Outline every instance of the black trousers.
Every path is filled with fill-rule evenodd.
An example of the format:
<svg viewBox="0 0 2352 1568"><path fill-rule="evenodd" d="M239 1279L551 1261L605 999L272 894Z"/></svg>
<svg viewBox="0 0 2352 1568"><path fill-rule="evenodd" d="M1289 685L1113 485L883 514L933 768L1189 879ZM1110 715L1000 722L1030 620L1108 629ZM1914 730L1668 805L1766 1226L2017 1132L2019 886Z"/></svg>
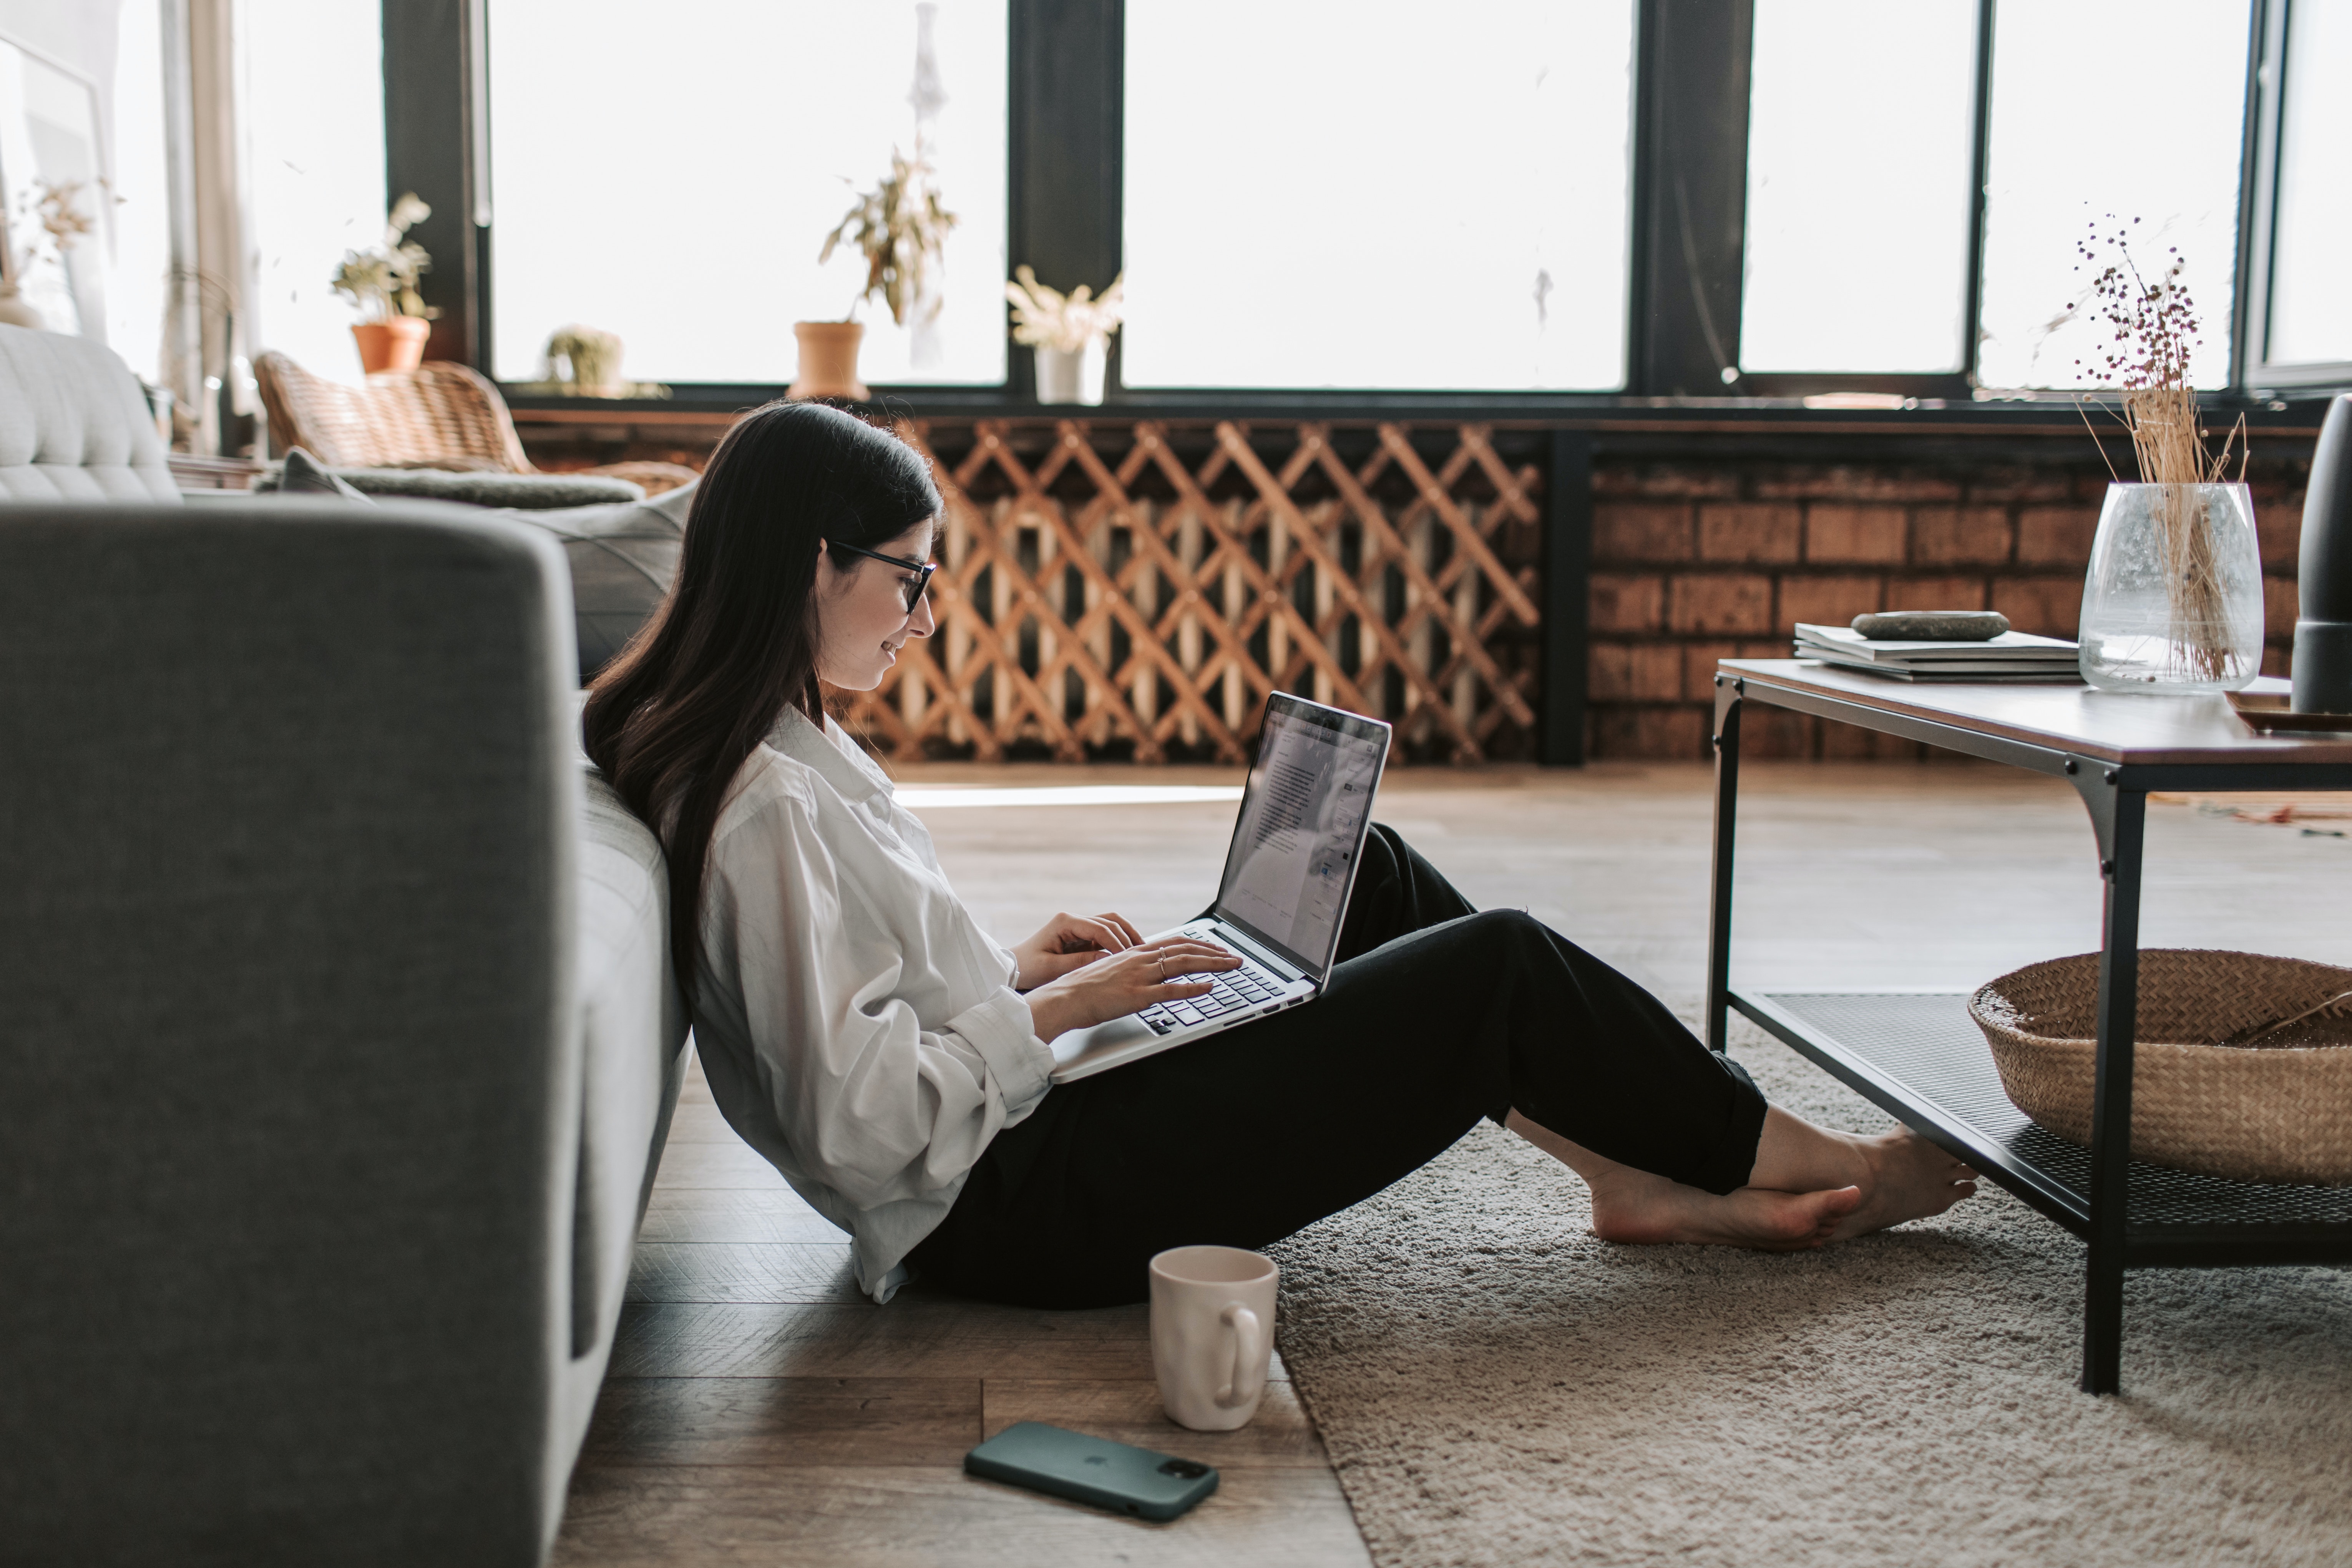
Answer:
<svg viewBox="0 0 2352 1568"><path fill-rule="evenodd" d="M908 1260L924 1284L1007 1303L1059 1310L1137 1301L1148 1296L1147 1260L1168 1247L1205 1242L1255 1249L1375 1194L1449 1148L1484 1116L1500 1121L1510 1110L1611 1159L1720 1194L1746 1184L1761 1132L1766 1101L1741 1068L1704 1047L1656 998L1524 912L1478 912L1394 831L1377 823L1369 836L1330 985L1315 1002L1049 1091L1031 1116L991 1142L946 1219Z"/></svg>

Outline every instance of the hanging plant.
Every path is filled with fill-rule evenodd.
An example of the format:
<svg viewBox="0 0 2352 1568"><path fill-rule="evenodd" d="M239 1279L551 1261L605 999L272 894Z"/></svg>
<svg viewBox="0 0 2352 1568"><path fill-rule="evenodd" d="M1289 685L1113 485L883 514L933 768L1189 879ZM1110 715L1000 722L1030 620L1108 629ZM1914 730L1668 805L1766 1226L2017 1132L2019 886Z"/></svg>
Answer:
<svg viewBox="0 0 2352 1568"><path fill-rule="evenodd" d="M828 261L837 247L846 244L863 252L867 267L866 280L845 319L853 321L858 302L878 296L887 307L895 324L907 325L909 310L929 298L929 316L936 318L942 302L928 287L942 265L945 239L961 219L945 208L931 184L933 170L922 155L920 145L912 160L892 148L890 173L872 191L862 194L824 243L818 261Z"/></svg>

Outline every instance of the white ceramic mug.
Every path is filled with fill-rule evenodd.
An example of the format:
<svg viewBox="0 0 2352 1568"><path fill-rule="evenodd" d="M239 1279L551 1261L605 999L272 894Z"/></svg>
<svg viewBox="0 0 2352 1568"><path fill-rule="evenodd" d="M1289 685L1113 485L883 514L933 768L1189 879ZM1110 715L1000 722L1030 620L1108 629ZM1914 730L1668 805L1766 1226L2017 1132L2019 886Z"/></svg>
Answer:
<svg viewBox="0 0 2352 1568"><path fill-rule="evenodd" d="M1217 1246L1193 1246L1161 1252L1150 1261L1151 1333L1155 1367L1168 1415L1181 1426L1202 1431L1233 1430L1253 1419L1264 1393L1273 1345L1278 1268L1269 1258L1250 1251Z"/></svg>

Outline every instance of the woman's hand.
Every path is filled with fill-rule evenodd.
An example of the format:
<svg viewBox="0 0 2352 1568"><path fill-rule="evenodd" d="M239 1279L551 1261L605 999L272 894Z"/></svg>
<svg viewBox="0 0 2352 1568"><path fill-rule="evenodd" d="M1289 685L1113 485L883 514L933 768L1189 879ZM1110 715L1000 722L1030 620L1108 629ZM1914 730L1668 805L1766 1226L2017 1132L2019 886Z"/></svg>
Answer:
<svg viewBox="0 0 2352 1568"><path fill-rule="evenodd" d="M1142 940L1131 923L1114 912L1089 919L1057 913L1033 937L1013 948L1016 960L1014 989L1025 991L1045 984L1108 953L1118 953L1136 947Z"/></svg>
<svg viewBox="0 0 2352 1568"><path fill-rule="evenodd" d="M1211 983L1183 977L1239 968L1242 957L1215 943L1181 936L1152 944L1131 946L1115 955L1097 959L1028 994L1035 1035L1048 1043L1063 1033L1131 1014L1157 1003L1184 1000L1208 994Z"/></svg>

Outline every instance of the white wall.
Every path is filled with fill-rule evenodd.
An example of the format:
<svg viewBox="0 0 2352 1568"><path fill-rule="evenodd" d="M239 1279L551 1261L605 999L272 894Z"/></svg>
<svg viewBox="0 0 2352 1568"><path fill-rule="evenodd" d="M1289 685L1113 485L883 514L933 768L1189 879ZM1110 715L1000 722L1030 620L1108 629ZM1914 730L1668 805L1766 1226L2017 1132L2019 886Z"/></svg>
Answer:
<svg viewBox="0 0 2352 1568"><path fill-rule="evenodd" d="M149 10L159 9L151 0L0 0L0 33L47 56L98 83L103 114L110 110L118 47L119 11L129 5L142 5Z"/></svg>

